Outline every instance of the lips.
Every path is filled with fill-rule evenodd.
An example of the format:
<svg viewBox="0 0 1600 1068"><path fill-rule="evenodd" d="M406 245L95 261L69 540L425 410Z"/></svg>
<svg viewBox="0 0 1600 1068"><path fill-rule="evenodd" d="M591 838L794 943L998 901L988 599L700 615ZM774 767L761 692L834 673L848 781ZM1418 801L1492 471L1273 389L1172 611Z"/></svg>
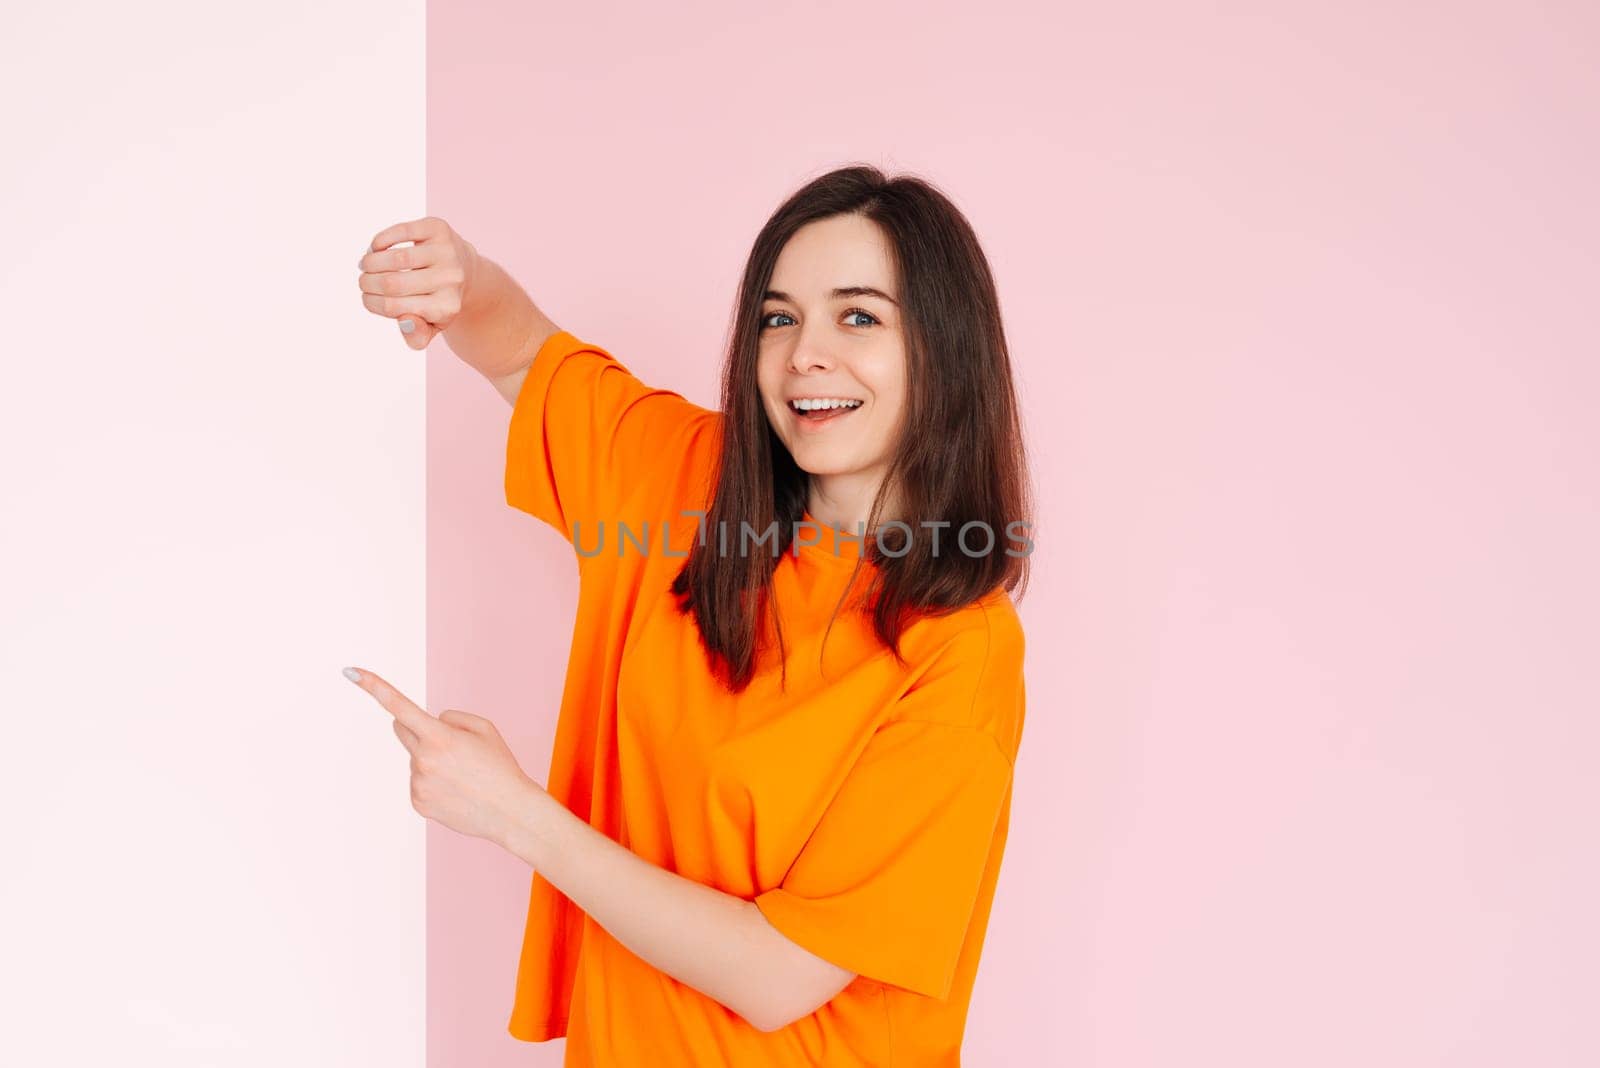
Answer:
<svg viewBox="0 0 1600 1068"><path fill-rule="evenodd" d="M796 404L807 401L841 401L850 402L855 407L859 407L865 402L861 398L840 394L825 395L821 394L791 396L783 402L793 410Z"/></svg>
<svg viewBox="0 0 1600 1068"><path fill-rule="evenodd" d="M806 428L829 426L837 422L855 412L861 410L859 406L855 408L845 408L823 409L812 412L801 412L791 408L790 410L801 427Z"/></svg>

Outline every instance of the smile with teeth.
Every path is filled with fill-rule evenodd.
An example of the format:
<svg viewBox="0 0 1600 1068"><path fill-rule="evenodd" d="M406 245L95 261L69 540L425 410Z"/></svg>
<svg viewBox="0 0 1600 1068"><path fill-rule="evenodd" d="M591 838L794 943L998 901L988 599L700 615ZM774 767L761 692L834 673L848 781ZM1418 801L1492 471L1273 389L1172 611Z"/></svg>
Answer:
<svg viewBox="0 0 1600 1068"><path fill-rule="evenodd" d="M835 422L862 405L862 401L849 398L804 398L789 401L789 406L803 423L818 424Z"/></svg>
<svg viewBox="0 0 1600 1068"><path fill-rule="evenodd" d="M790 403L791 407L800 410L810 410L841 407L858 407L862 402L854 399L840 398L793 399Z"/></svg>

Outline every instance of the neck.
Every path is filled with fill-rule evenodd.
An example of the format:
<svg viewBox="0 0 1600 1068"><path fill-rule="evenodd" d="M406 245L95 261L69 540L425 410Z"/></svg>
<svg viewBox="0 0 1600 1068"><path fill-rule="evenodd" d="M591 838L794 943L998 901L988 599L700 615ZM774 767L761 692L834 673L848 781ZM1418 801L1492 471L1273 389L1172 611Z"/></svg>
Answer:
<svg viewBox="0 0 1600 1068"><path fill-rule="evenodd" d="M847 475L812 476L808 497L807 510L818 522L854 533L858 528L871 532L877 527L867 525L873 500L881 484L881 476L865 479ZM877 525L898 517L898 501L891 496L880 516Z"/></svg>

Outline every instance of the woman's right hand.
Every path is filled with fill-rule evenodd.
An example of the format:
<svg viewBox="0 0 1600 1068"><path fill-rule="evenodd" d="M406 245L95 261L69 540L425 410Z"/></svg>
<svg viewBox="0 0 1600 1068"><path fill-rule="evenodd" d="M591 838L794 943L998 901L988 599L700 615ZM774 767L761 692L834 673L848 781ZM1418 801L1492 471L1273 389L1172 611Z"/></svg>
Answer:
<svg viewBox="0 0 1600 1068"><path fill-rule="evenodd" d="M425 349L436 334L445 330L460 313L481 264L475 248L442 219L432 216L396 224L377 233L360 259L358 283L365 308L377 315L398 319L406 344L415 351ZM411 247L391 247L406 241L412 242Z"/></svg>

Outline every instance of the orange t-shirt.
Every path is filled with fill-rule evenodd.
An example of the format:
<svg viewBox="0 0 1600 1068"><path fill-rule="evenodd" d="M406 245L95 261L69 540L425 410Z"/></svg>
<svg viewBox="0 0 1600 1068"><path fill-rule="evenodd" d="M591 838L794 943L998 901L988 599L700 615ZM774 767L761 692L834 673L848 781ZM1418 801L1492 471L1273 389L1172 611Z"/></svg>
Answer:
<svg viewBox="0 0 1600 1068"><path fill-rule="evenodd" d="M818 1010L771 1034L635 955L535 871L508 1032L527 1042L567 1036L566 1064L621 1068L957 1065L966 1014L1007 834L1013 768L1024 721L1023 631L1004 587L945 617L918 619L902 632L903 667L876 638L867 613L841 610L824 645L823 632L862 550L819 524L801 534L821 541L784 552L772 577L787 653L787 685L780 688L776 645L767 646L748 690L732 695L714 678L692 617L680 613L669 588L700 528L691 510L707 507L719 453L723 415L641 382L607 351L560 330L540 347L516 401L507 438L506 501L553 526L573 545L580 576L578 605L547 790L577 815L647 861L755 904L778 930L801 946L859 976Z"/></svg>

